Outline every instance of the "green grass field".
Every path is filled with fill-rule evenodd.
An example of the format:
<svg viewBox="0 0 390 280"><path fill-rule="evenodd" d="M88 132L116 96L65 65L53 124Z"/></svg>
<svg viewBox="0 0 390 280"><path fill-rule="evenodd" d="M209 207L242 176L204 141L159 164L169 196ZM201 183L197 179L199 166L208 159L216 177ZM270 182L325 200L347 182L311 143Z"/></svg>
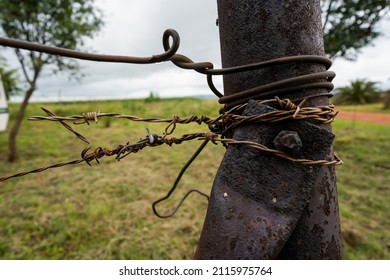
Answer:
<svg viewBox="0 0 390 280"><path fill-rule="evenodd" d="M207 199L192 194L176 215L169 219L160 219L153 215L151 203L166 194L180 169L200 144L198 140L171 147L147 148L118 162L113 158L103 158L100 164L93 162L91 167L84 163L76 166L68 166L38 174L34 174L0 183L0 259L191 259L196 248L207 206ZM337 169L339 197L344 243L344 258L349 259L389 259L390 241L390 203L390 126L359 123L338 120L333 124L336 135L335 149L346 163ZM20 160L13 164L6 163L7 145L7 134L0 133L0 176L14 173L73 159L78 159L85 144L67 131L58 123L24 121L18 142ZM39 107L43 106L59 115L72 115L92 111L113 112L142 116L169 117L175 114L185 117L194 114L216 116L219 108L215 100L208 101L193 99L168 99L147 103L142 100L80 102L74 103L29 104L27 116L44 114ZM99 146L113 148L119 144L136 141L146 135L145 127L149 127L153 133L162 134L165 125L137 123L116 119L101 119L98 124L80 125L75 128L92 141L95 147ZM210 144L188 170L173 197L158 208L165 213L171 211L188 189L197 188L208 193L224 152L223 146ZM177 134L206 131L208 127L195 125L178 127ZM17 105L11 105L12 123Z"/></svg>

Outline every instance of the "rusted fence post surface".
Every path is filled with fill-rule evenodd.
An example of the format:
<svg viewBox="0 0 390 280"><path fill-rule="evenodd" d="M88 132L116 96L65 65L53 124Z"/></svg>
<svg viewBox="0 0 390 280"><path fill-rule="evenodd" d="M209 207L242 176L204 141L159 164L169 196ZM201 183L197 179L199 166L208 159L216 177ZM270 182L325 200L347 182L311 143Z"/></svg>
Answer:
<svg viewBox="0 0 390 280"><path fill-rule="evenodd" d="M231 145L228 149L218 171L213 185L207 214L195 257L199 259L341 259L340 227L335 174L334 166L311 166L294 163L247 147ZM319 0L311 1L271 0L267 1L249 0L242 1L228 0L218 0L218 7L222 60L223 68L253 63L281 57L299 55L324 55L320 8ZM332 144L334 136L329 125L321 125L304 121L291 121L275 124L247 124L235 129L233 139L254 141L269 146L283 149L297 157L317 159L333 159ZM224 76L224 88L226 96L261 85L296 76L324 71L326 66L312 63L280 65L267 69L228 75ZM305 106L328 105L327 90L318 88L302 91L291 92L278 97L299 100L310 97ZM272 107L250 102L243 114L248 115L259 114L273 110Z"/></svg>

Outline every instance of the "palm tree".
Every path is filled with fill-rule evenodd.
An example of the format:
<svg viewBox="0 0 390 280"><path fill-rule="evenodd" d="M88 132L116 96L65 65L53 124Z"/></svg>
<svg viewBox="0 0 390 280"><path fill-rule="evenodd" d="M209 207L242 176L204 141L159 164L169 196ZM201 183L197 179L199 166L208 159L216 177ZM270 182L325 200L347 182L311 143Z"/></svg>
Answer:
<svg viewBox="0 0 390 280"><path fill-rule="evenodd" d="M377 82L368 81L365 79L358 79L351 82L350 86L339 88L335 90L335 104L365 104L377 102L380 100L380 92L376 86Z"/></svg>

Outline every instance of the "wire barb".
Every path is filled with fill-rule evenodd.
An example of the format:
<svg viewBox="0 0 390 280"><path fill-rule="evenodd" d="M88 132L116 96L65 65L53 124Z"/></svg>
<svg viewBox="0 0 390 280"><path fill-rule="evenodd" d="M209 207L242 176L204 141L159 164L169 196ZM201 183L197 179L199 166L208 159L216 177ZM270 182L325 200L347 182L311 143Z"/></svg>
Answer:
<svg viewBox="0 0 390 280"><path fill-rule="evenodd" d="M89 121L95 121L95 123L98 123L98 115L100 112L100 111L98 112L90 112L83 114L84 120L80 122L74 122L75 125L80 125L86 123L89 125Z"/></svg>

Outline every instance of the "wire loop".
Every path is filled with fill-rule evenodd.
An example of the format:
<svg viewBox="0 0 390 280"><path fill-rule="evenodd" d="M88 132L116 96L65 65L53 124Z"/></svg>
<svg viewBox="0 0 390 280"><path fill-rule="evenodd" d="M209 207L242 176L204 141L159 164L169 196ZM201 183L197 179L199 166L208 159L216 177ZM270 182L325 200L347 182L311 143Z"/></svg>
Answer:
<svg viewBox="0 0 390 280"><path fill-rule="evenodd" d="M73 58L87 60L105 62L127 63L138 64L149 64L170 61L175 65L183 69L191 69L207 76L207 83L211 91L218 97L221 104L225 104L227 111L237 105L245 103L251 99L257 100L266 99L272 96L279 96L288 92L318 88L327 90L326 96L332 96L330 92L334 87L332 83L335 73L331 71L327 71L294 77L264 85L240 92L225 96L215 87L213 80L213 76L218 75L227 75L273 67L275 66L294 63L317 64L324 65L328 70L333 62L326 57L314 55L303 55L284 57L261 62L219 69L214 69L214 65L210 62L195 62L186 56L181 54L177 54L180 44L180 35L173 29L167 29L163 34L162 39L163 47L165 52L160 54L144 57L123 56L94 54L75 51L67 49L38 44L19 40L0 37L0 45L41 52Z"/></svg>

